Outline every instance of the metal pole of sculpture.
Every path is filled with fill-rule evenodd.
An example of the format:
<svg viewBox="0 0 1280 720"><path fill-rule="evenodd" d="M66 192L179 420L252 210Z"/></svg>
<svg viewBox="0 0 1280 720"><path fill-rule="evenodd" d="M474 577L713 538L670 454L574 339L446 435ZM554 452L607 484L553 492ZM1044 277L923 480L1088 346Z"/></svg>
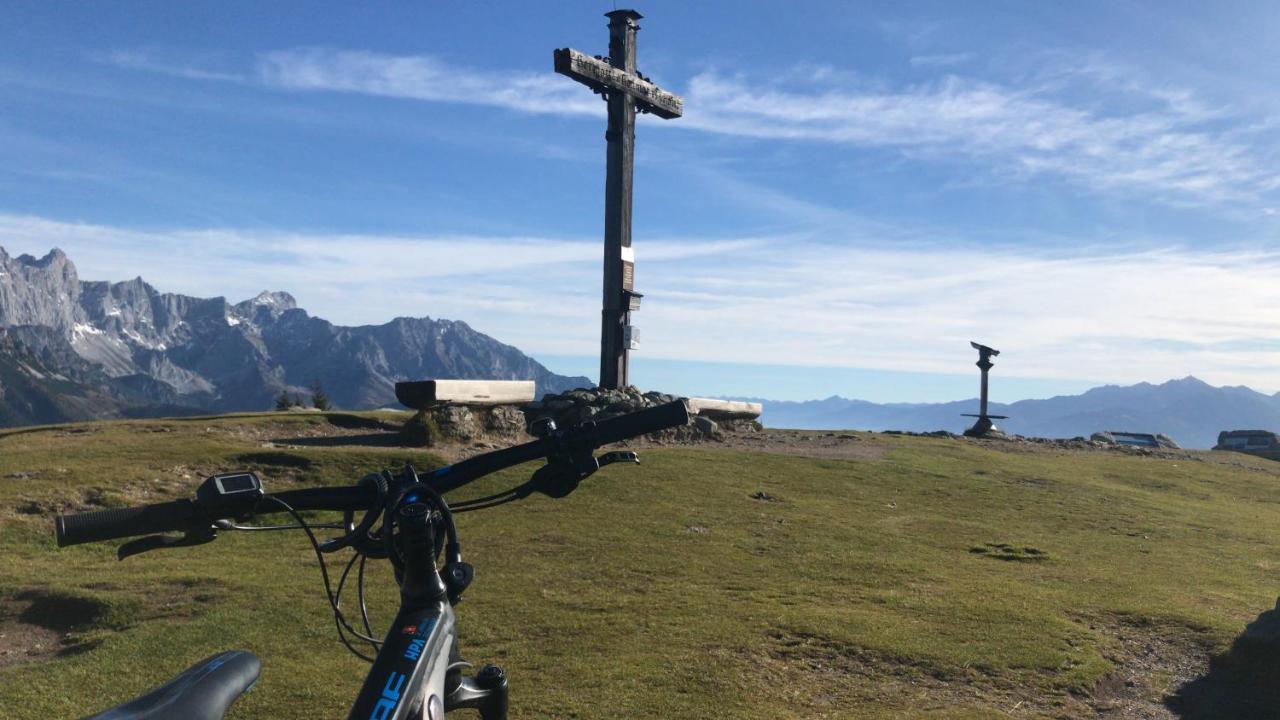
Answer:
<svg viewBox="0 0 1280 720"><path fill-rule="evenodd" d="M998 436L1002 434L992 421L996 419L1007 419L1008 416L988 415L988 372L994 365L991 358L999 355L999 351L987 346L971 341L971 347L979 351L979 359L976 364L981 373L980 410L979 415L963 414L967 417L977 417L975 424L964 432L965 436L978 437Z"/></svg>
<svg viewBox="0 0 1280 720"><path fill-rule="evenodd" d="M592 57L568 48L554 50L554 70L588 86L608 102L604 269L600 372L599 386L608 390L629 386L629 350L637 345L637 335L630 323L630 312L638 310L641 294L634 291L634 252L631 246L632 188L634 157L635 113L651 113L667 120L682 116L683 99L660 89L636 70L636 36L642 16L633 10L609 11L610 53L608 58Z"/></svg>

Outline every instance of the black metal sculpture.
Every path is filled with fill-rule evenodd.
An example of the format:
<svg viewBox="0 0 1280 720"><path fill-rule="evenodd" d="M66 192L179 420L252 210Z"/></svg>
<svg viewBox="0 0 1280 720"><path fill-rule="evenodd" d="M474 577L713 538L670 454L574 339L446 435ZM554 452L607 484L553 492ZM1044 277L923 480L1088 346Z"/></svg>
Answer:
<svg viewBox="0 0 1280 720"><path fill-rule="evenodd" d="M971 346L979 352L979 359L976 364L981 373L980 413L976 415L970 414L963 414L967 417L977 417L978 419L972 427L964 431L964 435L972 437L981 437L1002 436L1003 434L992 421L996 419L1007 419L1007 416L992 415L988 414L988 372L994 365L991 361L992 357L999 355L999 351L987 346L971 341Z"/></svg>

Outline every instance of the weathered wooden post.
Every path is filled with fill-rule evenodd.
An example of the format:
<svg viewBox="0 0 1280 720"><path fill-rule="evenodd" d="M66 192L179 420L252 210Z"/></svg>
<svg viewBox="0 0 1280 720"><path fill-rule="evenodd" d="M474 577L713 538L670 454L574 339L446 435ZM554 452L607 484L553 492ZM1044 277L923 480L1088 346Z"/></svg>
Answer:
<svg viewBox="0 0 1280 720"><path fill-rule="evenodd" d="M967 436L980 437L1002 434L992 421L994 419L1007 419L1007 416L996 416L988 414L988 372L994 366L990 358L999 355L999 351L984 345L971 341L971 347L979 351L979 359L976 364L981 372L980 401L980 411L978 415L967 414L963 416L979 418L974 425L963 433Z"/></svg>
<svg viewBox="0 0 1280 720"><path fill-rule="evenodd" d="M630 313L638 308L642 295L634 290L634 255L631 238L632 190L635 116L637 112L654 114L665 119L681 117L683 107L682 99L657 87L636 70L636 36L642 16L634 10L609 11L610 53L608 58L592 57L568 48L554 50L554 70L586 85L605 98L608 104L607 145L607 167L605 197L604 267L600 378L599 387L613 390L629 385L629 351L639 339L630 323Z"/></svg>

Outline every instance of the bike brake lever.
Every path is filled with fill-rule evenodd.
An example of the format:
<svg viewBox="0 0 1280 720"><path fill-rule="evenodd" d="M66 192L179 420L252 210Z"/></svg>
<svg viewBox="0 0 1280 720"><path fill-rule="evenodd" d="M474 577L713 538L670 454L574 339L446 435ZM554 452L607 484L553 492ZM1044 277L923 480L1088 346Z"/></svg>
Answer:
<svg viewBox="0 0 1280 720"><path fill-rule="evenodd" d="M568 459L554 460L536 471L531 479L522 489L520 496L526 496L534 491L556 499L565 497L576 489L579 483L600 468L613 463L624 462L639 464L639 459L635 452L628 451L614 451L603 454L597 458L589 453L570 455Z"/></svg>
<svg viewBox="0 0 1280 720"><path fill-rule="evenodd" d="M610 464L621 462L625 462L635 464L641 464L637 454L631 451L614 451L603 454L597 458L598 467L603 467Z"/></svg>
<svg viewBox="0 0 1280 720"><path fill-rule="evenodd" d="M154 535L140 538L126 543L120 546L117 552L118 560L122 561L127 557L140 554L154 550L198 545L208 543L215 539L216 533L212 527L193 529L181 536Z"/></svg>

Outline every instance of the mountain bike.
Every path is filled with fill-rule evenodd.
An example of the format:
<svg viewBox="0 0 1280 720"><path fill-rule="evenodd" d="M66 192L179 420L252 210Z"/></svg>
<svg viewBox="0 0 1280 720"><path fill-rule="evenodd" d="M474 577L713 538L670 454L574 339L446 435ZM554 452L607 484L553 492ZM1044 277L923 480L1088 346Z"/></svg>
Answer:
<svg viewBox="0 0 1280 720"><path fill-rule="evenodd" d="M221 473L203 481L192 499L57 517L55 525L58 546L143 536L120 545L116 554L121 559L142 553L207 543L226 531L302 530L312 542L338 635L349 650L373 664L347 717L352 720L440 719L457 709L476 709L483 720L505 720L508 707L508 682L503 669L491 664L465 676L453 606L476 577L472 566L464 561L453 514L494 507L539 493L558 499L571 494L583 480L607 464L640 462L634 452L616 451L595 455L600 447L688 423L687 409L680 401L609 419L558 430L549 418L530 425L534 441L483 454L420 475L410 466L368 475L354 485L266 493L260 478L252 472ZM261 662L248 651L231 651L207 659L138 698L93 716L91 720L218 720L257 680ZM365 603L365 560L389 560L400 591L400 608L382 640L374 637ZM443 495L501 469L544 458L546 462L524 483L506 491L449 505ZM359 628L342 612L340 600L354 567L358 594ZM347 548L355 550L333 589L325 556ZM341 523L311 524L303 513L310 511L343 512ZM291 516L287 525L260 525L258 518L276 512ZM341 528L341 536L321 541L315 534L320 528Z"/></svg>

